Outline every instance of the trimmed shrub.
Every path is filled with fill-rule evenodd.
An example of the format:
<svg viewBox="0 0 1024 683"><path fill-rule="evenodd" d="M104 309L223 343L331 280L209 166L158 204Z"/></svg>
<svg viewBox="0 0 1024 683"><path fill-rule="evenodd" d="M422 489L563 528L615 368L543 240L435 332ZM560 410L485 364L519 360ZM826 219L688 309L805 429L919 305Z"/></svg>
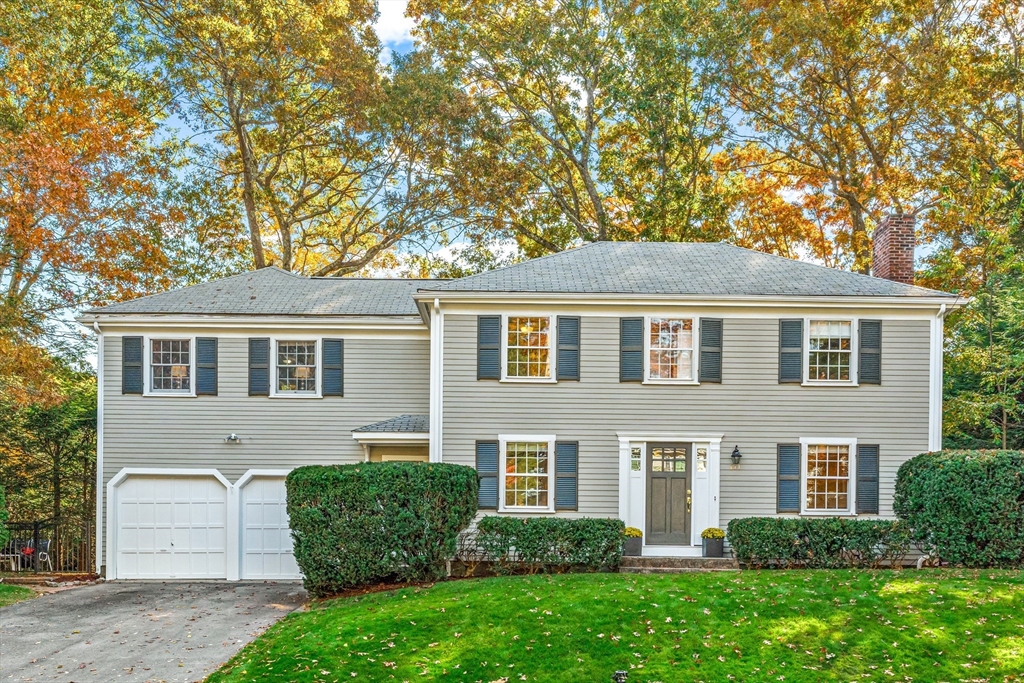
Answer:
<svg viewBox="0 0 1024 683"><path fill-rule="evenodd" d="M427 581L445 576L447 560L455 554L458 534L471 523L477 511L477 474L473 468L448 464L395 462L348 465L299 467L291 472L286 480L288 510L296 560L304 576L304 585L311 596L321 597L359 586L386 581Z"/></svg>
<svg viewBox="0 0 1024 683"><path fill-rule="evenodd" d="M486 516L479 521L477 527L476 548L484 561L493 563L494 570L500 573L521 573L616 570L620 564L625 527L621 520L584 518L576 519L554 518L528 518L497 516Z"/></svg>
<svg viewBox="0 0 1024 683"><path fill-rule="evenodd" d="M969 567L1024 567L1024 451L944 451L919 455L904 463L898 471L894 502L895 513L913 529L914 537L925 551L949 563Z"/></svg>
<svg viewBox="0 0 1024 683"><path fill-rule="evenodd" d="M733 519L728 526L727 537L737 559L743 564L754 567L791 567L802 566L812 568L874 567L900 565L910 548L910 531L905 523L887 520L863 520L825 517L819 518L754 518Z"/></svg>

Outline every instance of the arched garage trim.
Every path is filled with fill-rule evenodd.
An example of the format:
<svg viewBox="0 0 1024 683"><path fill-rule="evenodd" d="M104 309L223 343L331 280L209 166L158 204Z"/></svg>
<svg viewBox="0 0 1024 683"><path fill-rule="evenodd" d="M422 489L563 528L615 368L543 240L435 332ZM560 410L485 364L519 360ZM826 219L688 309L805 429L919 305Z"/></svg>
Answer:
<svg viewBox="0 0 1024 683"><path fill-rule="evenodd" d="M118 562L118 511L119 505L118 488L132 476L167 477L208 477L216 479L225 489L226 518L226 538L227 576L231 578L231 558L237 556L237 534L230 531L237 527L238 506L232 494L233 488L229 481L216 469L194 468L123 468L107 483L107 580L121 578ZM237 563L234 571L237 579Z"/></svg>

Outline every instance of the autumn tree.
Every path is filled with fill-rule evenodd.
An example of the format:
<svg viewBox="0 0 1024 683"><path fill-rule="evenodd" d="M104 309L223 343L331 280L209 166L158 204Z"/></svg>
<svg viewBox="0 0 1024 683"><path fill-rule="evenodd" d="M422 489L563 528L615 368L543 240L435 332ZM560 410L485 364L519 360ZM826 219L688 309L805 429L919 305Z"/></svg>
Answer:
<svg viewBox="0 0 1024 683"><path fill-rule="evenodd" d="M643 2L572 0L566 2L413 0L407 11L421 21L417 32L422 49L435 55L472 97L480 118L472 142L458 161L466 180L462 189L473 204L484 207L489 234L515 238L528 254L556 251L584 241L615 239L693 240L718 239L726 235L725 210L714 185L711 155L727 127L714 71L699 39L709 28L713 2Z"/></svg>
<svg viewBox="0 0 1024 683"><path fill-rule="evenodd" d="M905 64L928 52L930 35L921 28L930 15L930 3L905 2L897 6L875 0L842 0L838 2L731 0L727 2L718 31L720 62L732 103L742 111L749 138L768 149L778 164L773 170L815 200L801 207L813 216L818 206L842 219L834 225L838 262L865 273L870 267L870 230L889 211L913 213L930 205L935 198L922 188L922 179L933 171L928 158L914 153L922 91L905 73ZM821 207L820 198L826 194L833 201ZM832 223L819 215L814 220Z"/></svg>
<svg viewBox="0 0 1024 683"><path fill-rule="evenodd" d="M371 25L377 13L373 1L248 0L244 2L154 2L138 0L148 34L159 43L167 75L188 104L188 120L208 136L203 159L222 174L238 197L247 227L253 265L258 268L272 263L285 269L320 276L358 271L402 240L456 219L440 164L430 158L445 146L449 121L458 121L459 93L439 82L429 64L413 59L396 62L394 71L384 76L379 61L380 47Z"/></svg>
<svg viewBox="0 0 1024 683"><path fill-rule="evenodd" d="M117 3L104 0L70 3L62 0L12 1L0 5L0 383L5 391L39 395L46 392L46 355L33 345L41 342L55 349L74 335L59 323L87 303L101 299L120 298L161 287L166 264L161 251L162 229L176 218L163 201L163 183L173 171L173 147L153 144L161 106L159 91L136 67L142 55L134 50L130 18Z"/></svg>

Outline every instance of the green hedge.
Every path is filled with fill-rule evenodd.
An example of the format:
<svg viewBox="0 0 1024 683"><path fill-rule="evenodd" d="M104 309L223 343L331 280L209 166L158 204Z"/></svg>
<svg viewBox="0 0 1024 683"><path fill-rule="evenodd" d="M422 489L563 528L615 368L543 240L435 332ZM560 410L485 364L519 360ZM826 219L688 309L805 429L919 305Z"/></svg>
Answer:
<svg viewBox="0 0 1024 683"><path fill-rule="evenodd" d="M728 525L727 538L737 559L742 563L754 567L790 567L801 566L817 568L872 567L900 564L909 551L911 540L909 528L905 523L886 520L863 520L825 517L817 518L754 518L733 519Z"/></svg>
<svg viewBox="0 0 1024 683"><path fill-rule="evenodd" d="M358 586L387 581L423 581L444 576L447 562L455 553L458 533L470 524L477 511L477 474L473 468L448 464L394 462L331 466L310 466L294 469L287 478L287 503L296 561L304 576L304 585L311 596L320 597Z"/></svg>
<svg viewBox="0 0 1024 683"><path fill-rule="evenodd" d="M476 548L484 561L491 562L495 571L502 573L520 573L617 570L621 559L625 527L621 520L609 519L522 518L518 517L486 516L479 521L477 529Z"/></svg>
<svg viewBox="0 0 1024 683"><path fill-rule="evenodd" d="M914 530L914 537L924 550L946 562L969 567L1024 567L1024 451L944 451L919 455L904 463L898 471L894 503L895 512Z"/></svg>

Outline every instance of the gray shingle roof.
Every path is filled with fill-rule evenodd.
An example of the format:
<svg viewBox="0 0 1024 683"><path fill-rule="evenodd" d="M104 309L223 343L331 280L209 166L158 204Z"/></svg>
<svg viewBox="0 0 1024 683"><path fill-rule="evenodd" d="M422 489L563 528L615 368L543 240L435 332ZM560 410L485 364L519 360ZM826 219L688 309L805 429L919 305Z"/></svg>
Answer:
<svg viewBox="0 0 1024 683"><path fill-rule="evenodd" d="M379 433L384 432L401 433L429 433L429 415L415 415L405 414L390 419L357 428L351 431L360 433L365 432Z"/></svg>
<svg viewBox="0 0 1024 683"><path fill-rule="evenodd" d="M420 286L422 291L536 292L540 293L649 294L716 296L955 296L950 294L762 253L723 243L648 243L598 242L567 251L469 277Z"/></svg>
<svg viewBox="0 0 1024 683"><path fill-rule="evenodd" d="M418 287L431 286L437 281L409 279L313 278L296 275L275 267L263 269L86 311L90 314L139 314L274 315L407 316L419 315L412 295Z"/></svg>

